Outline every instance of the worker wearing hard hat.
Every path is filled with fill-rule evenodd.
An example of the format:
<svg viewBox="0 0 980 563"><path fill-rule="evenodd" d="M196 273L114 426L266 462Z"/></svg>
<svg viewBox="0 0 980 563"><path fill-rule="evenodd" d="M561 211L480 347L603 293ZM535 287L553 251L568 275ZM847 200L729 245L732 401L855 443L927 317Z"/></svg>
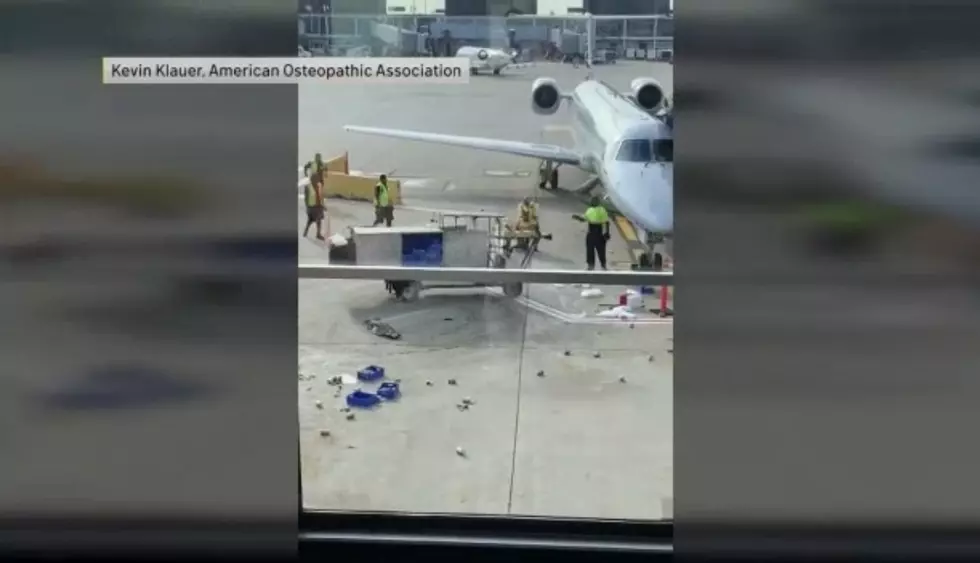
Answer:
<svg viewBox="0 0 980 563"><path fill-rule="evenodd" d="M583 215L573 215L574 219L587 223L586 246L586 262L589 270L594 270L597 256L602 269L607 270L606 249L606 244L610 237L610 224L608 212L601 203L600 198L593 196L590 201L590 205Z"/></svg>

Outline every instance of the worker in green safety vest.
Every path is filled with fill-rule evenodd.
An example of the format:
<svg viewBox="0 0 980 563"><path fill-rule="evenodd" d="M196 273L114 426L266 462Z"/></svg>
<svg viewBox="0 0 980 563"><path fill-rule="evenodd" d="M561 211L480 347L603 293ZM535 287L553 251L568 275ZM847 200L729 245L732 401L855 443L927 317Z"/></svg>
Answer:
<svg viewBox="0 0 980 563"><path fill-rule="evenodd" d="M374 203L375 209L375 220L372 226L377 226L383 223L388 227L392 227L393 217L393 208L390 198L386 175L381 174L378 183L375 187Z"/></svg>
<svg viewBox="0 0 980 563"><path fill-rule="evenodd" d="M600 197L591 197L590 206L583 215L573 215L574 219L587 223L588 230L586 236L586 261L589 270L594 270L597 256L602 269L607 270L606 249L606 244L610 237L610 225L608 212L601 204Z"/></svg>
<svg viewBox="0 0 980 563"><path fill-rule="evenodd" d="M325 169L325 165L322 159L321 153L316 153L313 160L307 163L304 167L304 174L317 173L322 173Z"/></svg>
<svg viewBox="0 0 980 563"><path fill-rule="evenodd" d="M307 222L302 236L307 237L309 230L312 225L316 224L316 238L320 240L325 240L322 231L322 223L324 215L323 194L323 175L326 170L321 168L316 171L314 167L310 167L308 178L305 188L305 201L307 213Z"/></svg>

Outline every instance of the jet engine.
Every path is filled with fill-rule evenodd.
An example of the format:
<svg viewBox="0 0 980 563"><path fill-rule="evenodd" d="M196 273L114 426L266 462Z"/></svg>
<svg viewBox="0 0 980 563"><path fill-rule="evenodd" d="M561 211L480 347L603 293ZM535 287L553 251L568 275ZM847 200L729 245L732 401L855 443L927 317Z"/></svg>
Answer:
<svg viewBox="0 0 980 563"><path fill-rule="evenodd" d="M539 78L533 83L531 96L532 100L532 110L539 115L551 115L557 112L561 104L562 96L556 81L549 78Z"/></svg>
<svg viewBox="0 0 980 563"><path fill-rule="evenodd" d="M662 108L665 102L665 96L662 88L658 82L651 78L637 78L631 82L631 93L634 100L639 106L648 112L654 112Z"/></svg>

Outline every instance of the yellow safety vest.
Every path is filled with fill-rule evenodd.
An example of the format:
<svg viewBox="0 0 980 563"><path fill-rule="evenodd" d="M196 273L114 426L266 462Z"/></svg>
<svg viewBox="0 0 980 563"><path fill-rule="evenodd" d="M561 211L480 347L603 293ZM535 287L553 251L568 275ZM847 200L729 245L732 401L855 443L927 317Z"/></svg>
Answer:
<svg viewBox="0 0 980 563"><path fill-rule="evenodd" d="M603 224L609 222L609 217L607 212L604 207L600 206L588 208L585 213L585 219L590 224Z"/></svg>
<svg viewBox="0 0 980 563"><path fill-rule="evenodd" d="M520 220L524 222L532 223L536 221L536 208L533 204L529 205L520 204L519 208L519 212Z"/></svg>
<svg viewBox="0 0 980 563"><path fill-rule="evenodd" d="M383 183L379 182L376 186L376 188L380 188L380 192L376 195L375 200L375 205L379 207L387 207L389 203L388 187Z"/></svg>
<svg viewBox="0 0 980 563"><path fill-rule="evenodd" d="M321 203L317 200L317 196L316 191L312 182L312 181L307 184L305 189L306 201L306 205L309 207L313 207Z"/></svg>

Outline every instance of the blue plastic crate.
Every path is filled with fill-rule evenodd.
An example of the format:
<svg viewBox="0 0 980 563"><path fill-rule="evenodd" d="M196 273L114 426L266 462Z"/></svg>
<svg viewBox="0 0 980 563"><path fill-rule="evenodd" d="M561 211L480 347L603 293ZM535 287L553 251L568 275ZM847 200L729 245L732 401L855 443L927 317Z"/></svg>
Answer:
<svg viewBox="0 0 980 563"><path fill-rule="evenodd" d="M347 395L346 402L349 407L356 408L371 408L377 405L381 402L381 398L375 394L366 392L362 390L358 389Z"/></svg>
<svg viewBox="0 0 980 563"><path fill-rule="evenodd" d="M394 382L384 382L379 387L377 391L377 395L384 399L389 401L398 399L400 396L400 386Z"/></svg>
<svg viewBox="0 0 980 563"><path fill-rule="evenodd" d="M368 382L383 379L385 376L385 370L382 366L370 365L358 371L357 376L359 380Z"/></svg>

